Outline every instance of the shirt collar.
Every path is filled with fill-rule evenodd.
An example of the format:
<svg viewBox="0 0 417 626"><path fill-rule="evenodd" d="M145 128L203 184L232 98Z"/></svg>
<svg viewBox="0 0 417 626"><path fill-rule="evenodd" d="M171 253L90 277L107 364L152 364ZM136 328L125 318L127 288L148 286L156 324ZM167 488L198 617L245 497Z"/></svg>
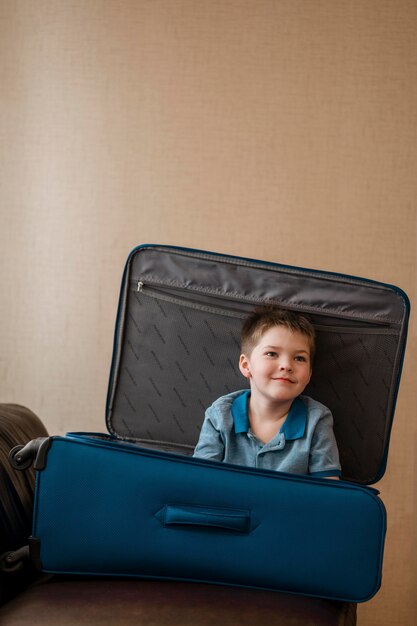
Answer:
<svg viewBox="0 0 417 626"><path fill-rule="evenodd" d="M285 440L294 440L303 437L305 431L307 416L307 407L299 397L294 399L287 417L279 433L284 434ZM245 390L233 400L231 407L231 411L234 423L234 430L236 434L248 432L250 427L248 412L248 401L250 394L250 390Z"/></svg>

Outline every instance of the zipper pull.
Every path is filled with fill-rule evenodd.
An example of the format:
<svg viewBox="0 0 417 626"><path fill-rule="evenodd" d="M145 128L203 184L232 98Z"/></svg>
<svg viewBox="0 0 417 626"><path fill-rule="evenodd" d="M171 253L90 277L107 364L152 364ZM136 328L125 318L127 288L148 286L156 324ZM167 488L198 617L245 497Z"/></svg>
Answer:
<svg viewBox="0 0 417 626"><path fill-rule="evenodd" d="M143 282L139 280L137 284L137 290L138 292L142 292L143 290L144 283Z"/></svg>

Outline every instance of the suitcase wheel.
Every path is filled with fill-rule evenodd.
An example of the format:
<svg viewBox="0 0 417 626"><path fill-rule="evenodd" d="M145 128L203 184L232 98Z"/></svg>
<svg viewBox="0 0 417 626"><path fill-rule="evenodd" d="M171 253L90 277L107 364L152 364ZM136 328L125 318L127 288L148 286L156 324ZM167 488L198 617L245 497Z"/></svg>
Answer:
<svg viewBox="0 0 417 626"><path fill-rule="evenodd" d="M11 449L9 453L9 461L13 468L17 470L24 470L30 467L34 462L34 469L37 470L44 468L46 461L46 456L50 445L51 437L39 437L30 441L25 445L18 445Z"/></svg>
<svg viewBox="0 0 417 626"><path fill-rule="evenodd" d="M9 461L12 467L17 470L23 470L28 469L32 465L33 459L33 454L32 449L26 450L27 446L19 445L12 448L9 453Z"/></svg>
<svg viewBox="0 0 417 626"><path fill-rule="evenodd" d="M14 574L19 572L24 568L24 563L29 557L29 546L25 546L15 551L4 552L0 557L0 571L7 573Z"/></svg>

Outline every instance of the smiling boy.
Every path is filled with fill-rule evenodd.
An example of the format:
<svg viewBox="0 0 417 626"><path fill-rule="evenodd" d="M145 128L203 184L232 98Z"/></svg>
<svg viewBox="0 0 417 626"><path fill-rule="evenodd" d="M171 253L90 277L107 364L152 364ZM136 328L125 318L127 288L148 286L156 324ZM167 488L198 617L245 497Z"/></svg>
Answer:
<svg viewBox="0 0 417 626"><path fill-rule="evenodd" d="M203 458L297 474L306 474L317 477L337 478L341 475L338 451L333 431L333 418L328 408L307 396L301 395L311 378L315 346L315 334L313 326L305 316L274 307L263 307L258 309L244 321L241 334L241 352L239 363L240 372L249 380L250 390L240 390L219 398L207 409L199 440L193 456Z"/></svg>

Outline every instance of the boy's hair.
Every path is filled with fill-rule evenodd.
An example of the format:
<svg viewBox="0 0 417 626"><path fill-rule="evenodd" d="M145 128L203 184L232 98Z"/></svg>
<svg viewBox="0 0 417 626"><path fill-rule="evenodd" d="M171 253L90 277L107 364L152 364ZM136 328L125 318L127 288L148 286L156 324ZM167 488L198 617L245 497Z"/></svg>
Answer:
<svg viewBox="0 0 417 626"><path fill-rule="evenodd" d="M310 361L313 362L315 351L315 340L316 334L313 326L309 319L303 315L271 305L258 307L244 320L241 331L241 352L249 357L253 349L258 343L265 332L275 326L283 326L294 332L299 332L307 338L310 349Z"/></svg>

